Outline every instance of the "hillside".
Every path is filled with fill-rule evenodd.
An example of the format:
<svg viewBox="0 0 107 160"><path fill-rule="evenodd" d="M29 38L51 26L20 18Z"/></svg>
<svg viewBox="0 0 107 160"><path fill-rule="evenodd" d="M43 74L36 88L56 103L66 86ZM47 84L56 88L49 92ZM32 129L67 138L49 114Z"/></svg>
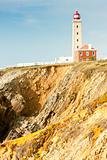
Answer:
<svg viewBox="0 0 107 160"><path fill-rule="evenodd" d="M0 149L0 160L70 160L107 160L107 88L107 61L100 61L98 62L78 63L72 64L45 66L19 67L5 69L0 71L0 138L1 142Z"/></svg>

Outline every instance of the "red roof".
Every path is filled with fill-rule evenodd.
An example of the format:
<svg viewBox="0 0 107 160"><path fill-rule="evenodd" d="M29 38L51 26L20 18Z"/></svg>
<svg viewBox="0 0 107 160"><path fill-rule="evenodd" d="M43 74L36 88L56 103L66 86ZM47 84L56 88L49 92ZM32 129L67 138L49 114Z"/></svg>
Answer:
<svg viewBox="0 0 107 160"><path fill-rule="evenodd" d="M76 11L75 11L73 16L74 20L78 20L81 19L80 15L77 9Z"/></svg>
<svg viewBox="0 0 107 160"><path fill-rule="evenodd" d="M82 50L80 49L85 50L96 50L90 45L92 44L85 44L79 49Z"/></svg>

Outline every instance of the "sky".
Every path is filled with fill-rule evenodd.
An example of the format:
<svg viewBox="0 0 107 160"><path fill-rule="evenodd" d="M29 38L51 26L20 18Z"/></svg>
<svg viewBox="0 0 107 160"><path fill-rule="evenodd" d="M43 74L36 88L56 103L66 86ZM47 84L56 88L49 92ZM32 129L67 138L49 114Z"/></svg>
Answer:
<svg viewBox="0 0 107 160"><path fill-rule="evenodd" d="M10 66L15 65L18 63L28 63L40 61L54 61L55 57L68 56L68 57L72 56L72 19L74 11L78 9L81 15L83 23L83 39L84 43L92 43L93 47L97 49L98 59L107 58L107 43L106 45L107 39L107 0L92 0L88 1L84 0L0 0L0 67Z"/></svg>

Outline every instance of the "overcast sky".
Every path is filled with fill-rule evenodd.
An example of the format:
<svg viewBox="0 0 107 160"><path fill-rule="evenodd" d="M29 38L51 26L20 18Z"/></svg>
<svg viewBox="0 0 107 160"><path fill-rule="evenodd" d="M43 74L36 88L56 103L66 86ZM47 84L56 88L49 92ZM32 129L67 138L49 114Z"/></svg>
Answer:
<svg viewBox="0 0 107 160"><path fill-rule="evenodd" d="M43 61L47 61L54 60L55 57L66 56L72 56L71 47L72 49L72 16L75 9L78 9L81 15L83 22L84 39L84 43L91 43L98 51L98 58L107 58L107 43L106 45L107 39L107 0L92 0L88 1L84 0L0 0L0 67L18 64L16 63Z"/></svg>

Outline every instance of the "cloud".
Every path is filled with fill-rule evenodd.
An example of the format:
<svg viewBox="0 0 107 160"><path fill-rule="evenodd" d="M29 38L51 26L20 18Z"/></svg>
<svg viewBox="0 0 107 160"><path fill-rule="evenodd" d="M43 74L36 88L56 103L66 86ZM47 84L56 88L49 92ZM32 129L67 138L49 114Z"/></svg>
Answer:
<svg viewBox="0 0 107 160"><path fill-rule="evenodd" d="M28 24L32 24L37 23L38 20L36 19L40 19L40 17L45 11L45 13L48 12L48 9L51 4L49 0L46 1L42 0L0 0L0 18L3 17L4 17L5 21L7 18L11 21L14 21L16 23L20 21L22 23Z"/></svg>
<svg viewBox="0 0 107 160"><path fill-rule="evenodd" d="M44 1L46 0L0 0L0 5L4 6L4 7L8 5L11 6L24 5L22 6L31 5L36 5L34 6L39 5L45 5L54 3L49 1L49 0ZM53 0L53 1L54 1L55 0Z"/></svg>
<svg viewBox="0 0 107 160"><path fill-rule="evenodd" d="M36 12L41 11L41 13L43 12L46 7L47 11L51 8L54 3L54 0L51 2L48 0L44 1L46 0L0 0L0 12L11 13L19 13L23 14L28 12L31 13L38 13Z"/></svg>

